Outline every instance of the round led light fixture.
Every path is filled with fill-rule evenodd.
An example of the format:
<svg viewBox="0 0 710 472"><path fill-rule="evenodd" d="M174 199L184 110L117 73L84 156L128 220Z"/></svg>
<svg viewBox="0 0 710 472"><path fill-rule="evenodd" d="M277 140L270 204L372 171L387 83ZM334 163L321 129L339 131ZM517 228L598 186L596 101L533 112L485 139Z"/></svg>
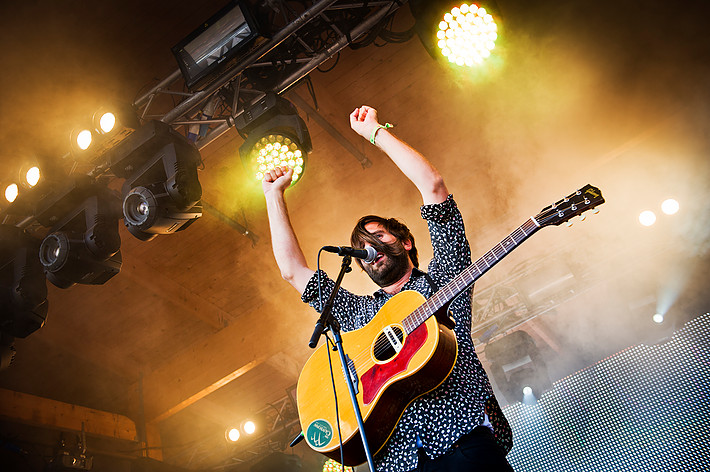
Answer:
<svg viewBox="0 0 710 472"><path fill-rule="evenodd" d="M492 16L483 8L479 8L476 4L465 4L452 8L451 12L445 14L443 19L439 24L439 30L437 34L437 44L443 55L451 62L461 66L475 67L488 58L495 47L495 42L497 38L497 25Z"/></svg>
<svg viewBox="0 0 710 472"><path fill-rule="evenodd" d="M305 163L305 154L296 141L287 135L277 133L273 133L262 137L255 143L249 155L249 159L254 173L254 177L258 180L262 180L265 173L278 167L288 167L293 169L292 185L296 183L304 171Z"/></svg>

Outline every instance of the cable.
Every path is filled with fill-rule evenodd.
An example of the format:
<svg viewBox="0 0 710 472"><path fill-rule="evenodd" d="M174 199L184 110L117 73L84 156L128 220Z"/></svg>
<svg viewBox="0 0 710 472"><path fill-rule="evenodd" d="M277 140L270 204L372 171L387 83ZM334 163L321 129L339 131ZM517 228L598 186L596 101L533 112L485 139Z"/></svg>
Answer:
<svg viewBox="0 0 710 472"><path fill-rule="evenodd" d="M335 418L337 426L338 432L339 441L339 445L341 460L340 462L344 469L344 452L343 446L341 429L339 417L339 412L337 394L333 371L331 353L330 355L331 348L336 349L334 344L330 337L327 333L325 333L326 341L326 345L327 349L330 373L334 399L335 409Z"/></svg>

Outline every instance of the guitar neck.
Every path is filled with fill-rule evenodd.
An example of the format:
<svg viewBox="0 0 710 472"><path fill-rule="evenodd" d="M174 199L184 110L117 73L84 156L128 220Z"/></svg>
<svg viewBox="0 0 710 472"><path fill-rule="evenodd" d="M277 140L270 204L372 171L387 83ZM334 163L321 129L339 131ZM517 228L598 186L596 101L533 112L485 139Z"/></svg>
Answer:
<svg viewBox="0 0 710 472"><path fill-rule="evenodd" d="M423 304L403 320L403 327L408 335L435 313L449 303L478 280L479 278L542 227L532 216L524 223L497 244L490 250L440 289Z"/></svg>

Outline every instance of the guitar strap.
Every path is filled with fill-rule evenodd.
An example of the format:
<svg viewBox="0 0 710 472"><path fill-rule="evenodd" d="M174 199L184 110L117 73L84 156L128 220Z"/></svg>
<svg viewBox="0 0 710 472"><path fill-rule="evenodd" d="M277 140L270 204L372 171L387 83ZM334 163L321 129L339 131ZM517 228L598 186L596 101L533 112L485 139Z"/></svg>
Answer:
<svg viewBox="0 0 710 472"><path fill-rule="evenodd" d="M438 291L438 286L431 276L426 272L423 272L424 275L427 281L431 287L432 289L432 295Z"/></svg>

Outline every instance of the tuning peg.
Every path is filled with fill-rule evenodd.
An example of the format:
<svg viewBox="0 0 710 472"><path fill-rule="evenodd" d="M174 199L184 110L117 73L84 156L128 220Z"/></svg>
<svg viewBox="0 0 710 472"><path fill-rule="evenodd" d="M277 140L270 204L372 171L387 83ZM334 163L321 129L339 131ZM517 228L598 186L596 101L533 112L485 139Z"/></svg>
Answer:
<svg viewBox="0 0 710 472"><path fill-rule="evenodd" d="M570 220L566 222L567 227L571 227L573 225L573 221L571 220Z"/></svg>
<svg viewBox="0 0 710 472"><path fill-rule="evenodd" d="M585 221L586 219L586 214L584 214L579 217L580 219L580 221Z"/></svg>
<svg viewBox="0 0 710 472"><path fill-rule="evenodd" d="M598 214L600 210L598 208L594 208L592 211L592 214Z"/></svg>

